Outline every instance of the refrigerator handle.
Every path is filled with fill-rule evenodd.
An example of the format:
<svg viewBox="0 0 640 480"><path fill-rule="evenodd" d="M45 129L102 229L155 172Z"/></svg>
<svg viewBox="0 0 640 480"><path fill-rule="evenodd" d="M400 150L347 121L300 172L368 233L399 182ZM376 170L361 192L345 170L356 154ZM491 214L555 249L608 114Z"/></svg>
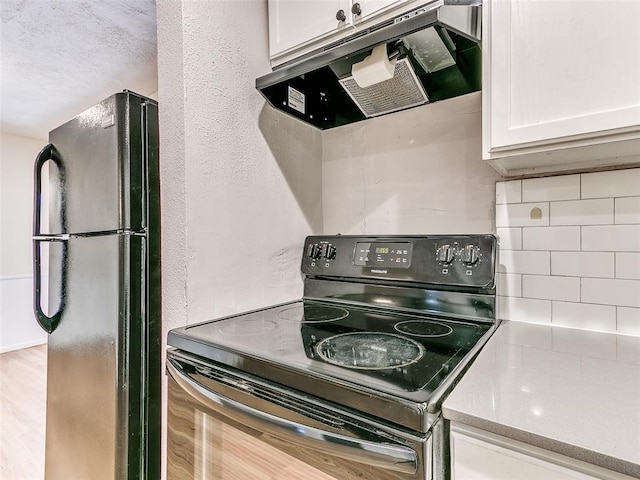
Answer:
<svg viewBox="0 0 640 480"><path fill-rule="evenodd" d="M42 234L41 229L41 217L42 203L41 199L42 191L42 168L47 161L53 161L56 165L59 171L60 182L64 185L65 175L65 171L61 156L53 144L47 144L39 153L36 158L34 166L34 206L33 229L33 235L38 236ZM63 196L61 199L60 220L60 224L62 228L62 232L66 232L66 219L64 195L64 187L61 190Z"/></svg>
<svg viewBox="0 0 640 480"><path fill-rule="evenodd" d="M57 240L51 239L33 239L33 256L34 262L33 266L34 274L33 304L34 312L36 319L39 324L47 333L51 334L57 327L59 323L66 303L67 243L67 239L61 239ZM50 316L47 316L42 309L41 302L42 279L41 270L41 259L40 244L44 242L60 242L62 250L62 258L61 283L59 291L60 295L57 312Z"/></svg>
<svg viewBox="0 0 640 480"><path fill-rule="evenodd" d="M41 200L42 190L42 171L44 164L48 161L53 161L58 169L61 184L64 184L65 174L64 167L61 156L53 144L47 144L36 157L34 168L34 185L33 248L33 262L34 280L33 299L34 313L37 321L46 332L52 333L59 324L66 301L67 240L63 238L36 238L42 235L41 222L42 204ZM40 244L46 241L58 241L62 243L62 269L59 306L57 312L51 316L47 316L42 309L41 302L41 291L42 285ZM64 188L60 188L62 195L60 213L60 224L62 228L62 232L66 232L66 220L64 194Z"/></svg>

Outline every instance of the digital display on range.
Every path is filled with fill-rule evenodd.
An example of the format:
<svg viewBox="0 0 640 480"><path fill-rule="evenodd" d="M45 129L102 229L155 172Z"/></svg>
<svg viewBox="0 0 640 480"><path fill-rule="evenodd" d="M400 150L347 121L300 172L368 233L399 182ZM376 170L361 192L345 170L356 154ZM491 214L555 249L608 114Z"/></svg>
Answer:
<svg viewBox="0 0 640 480"><path fill-rule="evenodd" d="M379 242L366 242L368 243L358 242L356 246L354 258L354 265L358 266L375 267L402 268L408 268L411 263L412 244L408 242L395 243Z"/></svg>

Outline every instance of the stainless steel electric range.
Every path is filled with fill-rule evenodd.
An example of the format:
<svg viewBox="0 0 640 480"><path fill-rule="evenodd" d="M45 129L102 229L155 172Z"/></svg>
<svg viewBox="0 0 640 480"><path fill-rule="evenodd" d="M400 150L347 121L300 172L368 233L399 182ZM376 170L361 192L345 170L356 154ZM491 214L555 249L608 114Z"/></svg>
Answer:
<svg viewBox="0 0 640 480"><path fill-rule="evenodd" d="M167 367L169 378L168 424L168 479L200 478L339 479L449 479L449 451L448 428L440 414L442 402L496 327L495 314L496 239L493 235L361 236L309 236L305 243L301 267L304 278L304 296L301 300L169 331Z"/></svg>

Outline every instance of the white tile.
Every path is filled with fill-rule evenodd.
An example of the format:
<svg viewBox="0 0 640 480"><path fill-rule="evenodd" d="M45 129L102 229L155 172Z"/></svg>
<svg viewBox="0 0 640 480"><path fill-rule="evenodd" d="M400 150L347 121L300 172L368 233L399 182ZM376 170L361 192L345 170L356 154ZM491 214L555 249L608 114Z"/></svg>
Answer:
<svg viewBox="0 0 640 480"><path fill-rule="evenodd" d="M551 301L514 297L498 297L499 308L498 313L500 319L518 321L529 323L551 323Z"/></svg>
<svg viewBox="0 0 640 480"><path fill-rule="evenodd" d="M497 295L506 296L520 297L522 295L521 280L522 276L519 274L509 274L497 273Z"/></svg>
<svg viewBox="0 0 640 480"><path fill-rule="evenodd" d="M581 297L581 301L585 303L590 303L634 307L640 307L640 280L597 279L587 278L582 278Z"/></svg>
<svg viewBox="0 0 640 480"><path fill-rule="evenodd" d="M604 278L614 278L615 254L611 252L551 252L551 274L561 276L591 277Z"/></svg>
<svg viewBox="0 0 640 480"><path fill-rule="evenodd" d="M580 250L580 226L556 226L554 227L531 227L523 228L523 250L545 250L568 251L576 251Z"/></svg>
<svg viewBox="0 0 640 480"><path fill-rule="evenodd" d="M522 202L532 202L562 200L567 200L580 199L580 175L565 175L561 176L557 176L529 179L522 180Z"/></svg>
<svg viewBox="0 0 640 480"><path fill-rule="evenodd" d="M614 204L613 199L590 199L586 200L567 201L557 202L551 202L550 207L550 225L600 225L613 224L614 218Z"/></svg>
<svg viewBox="0 0 640 480"><path fill-rule="evenodd" d="M537 275L524 275L522 279L522 296L528 298L533 298L551 300L560 300L578 302L580 301L580 279L575 277L561 277Z"/></svg>
<svg viewBox="0 0 640 480"><path fill-rule="evenodd" d="M640 168L629 169L581 174L581 198L598 198L615 197L640 196Z"/></svg>
<svg viewBox="0 0 640 480"><path fill-rule="evenodd" d="M496 205L496 227L542 226L549 225L549 203L528 203L526 204L512 204Z"/></svg>
<svg viewBox="0 0 640 480"><path fill-rule="evenodd" d="M550 252L538 251L528 251L500 250L498 270L501 273L524 274L533 274L550 275Z"/></svg>
<svg viewBox="0 0 640 480"><path fill-rule="evenodd" d="M500 249L511 250L522 250L522 228L497 228L496 231L497 235L499 238L499 245Z"/></svg>
<svg viewBox="0 0 640 480"><path fill-rule="evenodd" d="M614 225L610 226L582 226L582 251L589 251L640 252L640 225Z"/></svg>
<svg viewBox="0 0 640 480"><path fill-rule="evenodd" d="M512 180L514 181L496 182L496 204L519 203L521 202L522 194L522 180Z"/></svg>
<svg viewBox="0 0 640 480"><path fill-rule="evenodd" d="M640 336L640 308L617 307L617 331L621 333Z"/></svg>
<svg viewBox="0 0 640 480"><path fill-rule="evenodd" d="M552 304L552 324L557 325L592 330L612 332L616 332L616 307L612 306L554 301Z"/></svg>
<svg viewBox="0 0 640 480"><path fill-rule="evenodd" d="M640 224L640 196L636 197L616 198L615 201L615 224Z"/></svg>
<svg viewBox="0 0 640 480"><path fill-rule="evenodd" d="M640 279L640 253L625 253L619 252L615 254L615 264L616 268L615 273L615 278L626 279Z"/></svg>

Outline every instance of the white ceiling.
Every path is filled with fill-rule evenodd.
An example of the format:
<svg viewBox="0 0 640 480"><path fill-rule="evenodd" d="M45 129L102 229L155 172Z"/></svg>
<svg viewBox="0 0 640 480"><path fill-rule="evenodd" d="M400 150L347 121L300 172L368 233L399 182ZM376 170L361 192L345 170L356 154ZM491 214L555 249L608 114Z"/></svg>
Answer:
<svg viewBox="0 0 640 480"><path fill-rule="evenodd" d="M126 89L145 95L157 93L156 0L0 0L1 16L0 45L0 128L4 132L36 138L47 139L49 131L114 93Z"/></svg>

